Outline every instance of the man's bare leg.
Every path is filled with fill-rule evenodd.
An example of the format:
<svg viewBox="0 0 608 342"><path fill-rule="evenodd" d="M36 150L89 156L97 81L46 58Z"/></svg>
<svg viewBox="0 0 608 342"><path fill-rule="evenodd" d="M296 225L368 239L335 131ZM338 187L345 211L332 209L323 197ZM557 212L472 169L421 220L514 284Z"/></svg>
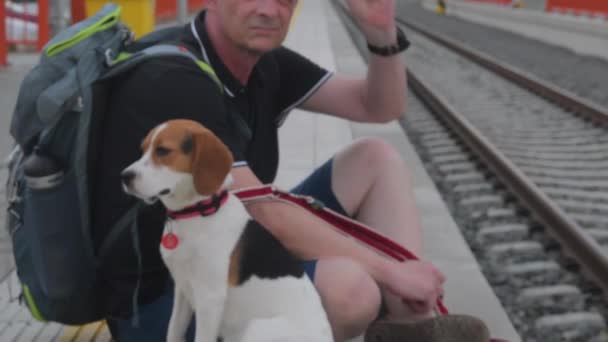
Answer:
<svg viewBox="0 0 608 342"><path fill-rule="evenodd" d="M333 162L332 176L333 190L346 211L354 215L356 219L374 228L403 245L418 256L422 250L421 230L416 205L414 201L409 171L398 152L394 148L383 141L376 138L365 138L357 141L352 145L336 155Z"/></svg>
<svg viewBox="0 0 608 342"><path fill-rule="evenodd" d="M376 282L369 276L361 266L349 259L344 258L320 259L316 267L314 281L331 324L335 342L341 342L348 338L362 334L370 323L376 318L381 304L381 294Z"/></svg>
<svg viewBox="0 0 608 342"><path fill-rule="evenodd" d="M359 140L335 156L332 171L332 184L334 193L347 212L354 214L355 218L391 238L417 255L422 256L422 237L418 213L414 199L410 173L400 155L392 146L377 138L366 138ZM384 290L382 292L388 311L389 319L418 319L424 317L414 317L409 308L402 303L401 299Z"/></svg>
<svg viewBox="0 0 608 342"><path fill-rule="evenodd" d="M332 165L332 189L345 210L352 216L398 242L419 256L422 248L420 227L412 192L409 173L399 154L389 145L379 139L370 138L359 140L336 155ZM375 284L374 280L353 262L344 261L319 260L315 277L315 282L328 313L337 341L360 334L377 316L380 298L376 304L378 286L371 286L370 282ZM400 299L382 290L391 318L406 318L410 313ZM362 284L354 296L341 288L354 289L358 284ZM360 306L362 301L374 304Z"/></svg>
<svg viewBox="0 0 608 342"><path fill-rule="evenodd" d="M430 313L423 315L415 315L403 304L401 299L384 290L372 285L376 283L365 271L354 262L345 259L338 262L327 260L320 260L317 267L315 282L329 316L338 342L362 334L377 316L381 300L386 303L388 311L388 320L379 321L366 333L366 341L385 341L397 337L415 341L428 341L487 342L490 338L489 330L483 321L471 316L463 315L451 315L429 320ZM332 178L333 191L346 211L360 221L369 225L419 255L422 251L421 231L408 171L398 152L382 141L374 138L360 140L337 154L333 161ZM417 321L402 325L403 321ZM346 288L352 291L341 291ZM399 324L390 323L400 321Z"/></svg>

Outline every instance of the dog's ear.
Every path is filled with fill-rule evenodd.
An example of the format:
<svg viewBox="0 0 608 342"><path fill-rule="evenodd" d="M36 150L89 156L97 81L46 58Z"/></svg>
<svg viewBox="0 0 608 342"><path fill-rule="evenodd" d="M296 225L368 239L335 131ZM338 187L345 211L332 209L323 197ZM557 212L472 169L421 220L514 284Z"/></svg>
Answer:
<svg viewBox="0 0 608 342"><path fill-rule="evenodd" d="M192 167L191 167L195 188L198 193L202 195L212 195L218 191L231 170L233 162L233 158L231 153L227 147L214 133L207 129L201 129L192 134Z"/></svg>

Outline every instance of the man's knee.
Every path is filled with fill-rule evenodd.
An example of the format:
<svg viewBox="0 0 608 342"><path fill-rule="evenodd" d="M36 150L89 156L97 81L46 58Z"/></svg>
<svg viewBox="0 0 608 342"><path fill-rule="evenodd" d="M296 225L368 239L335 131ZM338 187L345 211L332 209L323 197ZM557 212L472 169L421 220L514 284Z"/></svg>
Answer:
<svg viewBox="0 0 608 342"><path fill-rule="evenodd" d="M315 276L315 284L321 296L325 308L332 324L338 326L346 336L360 333L376 318L381 304L381 294L378 285L362 267L349 259L343 258L319 260Z"/></svg>
<svg viewBox="0 0 608 342"><path fill-rule="evenodd" d="M390 144L380 138L374 137L367 137L356 140L346 151L346 154L357 159L368 167L375 169L391 168L397 166L401 166L404 170L402 171L407 171L404 161L399 152Z"/></svg>

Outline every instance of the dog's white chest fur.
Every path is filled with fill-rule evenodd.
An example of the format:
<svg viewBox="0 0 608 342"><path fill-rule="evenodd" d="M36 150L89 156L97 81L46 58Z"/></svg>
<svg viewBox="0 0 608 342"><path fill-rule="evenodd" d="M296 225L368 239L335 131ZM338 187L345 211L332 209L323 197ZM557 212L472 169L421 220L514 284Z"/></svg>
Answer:
<svg viewBox="0 0 608 342"><path fill-rule="evenodd" d="M191 278L194 272L213 272L215 267L217 272L228 272L230 256L241 235L249 217L240 201L231 195L218 213L208 216L176 221L167 221L163 234L174 233L179 240L177 247L173 249L167 249L161 243L161 254L164 261L174 278L185 279ZM224 283L227 278L223 278Z"/></svg>
<svg viewBox="0 0 608 342"><path fill-rule="evenodd" d="M299 278L292 276L276 278L261 278L253 276L239 286L229 287L228 282L231 255L242 234L249 217L241 202L231 195L219 212L210 216L167 223L165 233L171 232L179 238L178 246L174 249L167 249L161 245L161 254L175 282L176 297L169 330L168 341L182 341L182 335L190 321L191 314L196 313L196 342L216 342L216 336L222 336L224 342L266 342L270 341L295 342L313 341L317 342L332 341L332 333L316 290L305 274Z"/></svg>
<svg viewBox="0 0 608 342"><path fill-rule="evenodd" d="M316 302L318 295L312 283L295 277L286 277L279 279L261 279L257 277L253 277L242 286L231 288L227 299L225 317L221 328L222 336L228 336L230 341L296 341L300 342L309 341L332 341L331 331L320 302ZM252 316L257 319L251 320Z"/></svg>

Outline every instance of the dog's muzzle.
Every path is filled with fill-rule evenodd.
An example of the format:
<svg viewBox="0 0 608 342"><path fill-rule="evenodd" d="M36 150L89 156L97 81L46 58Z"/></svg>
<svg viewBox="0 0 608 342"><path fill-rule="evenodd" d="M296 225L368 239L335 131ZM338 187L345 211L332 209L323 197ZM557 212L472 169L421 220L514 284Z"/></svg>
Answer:
<svg viewBox="0 0 608 342"><path fill-rule="evenodd" d="M137 192L133 186L134 181L137 177L137 173L135 171L126 169L122 172L120 176L124 191L135 196L143 199L146 203L150 204L156 202L159 198L161 196L167 195L171 193L171 190L167 188L159 191L156 195L144 198L142 195Z"/></svg>
<svg viewBox="0 0 608 342"><path fill-rule="evenodd" d="M121 180L122 183L125 188L130 189L134 179L136 178L136 174L134 171L130 170L126 170L122 172L120 176Z"/></svg>

